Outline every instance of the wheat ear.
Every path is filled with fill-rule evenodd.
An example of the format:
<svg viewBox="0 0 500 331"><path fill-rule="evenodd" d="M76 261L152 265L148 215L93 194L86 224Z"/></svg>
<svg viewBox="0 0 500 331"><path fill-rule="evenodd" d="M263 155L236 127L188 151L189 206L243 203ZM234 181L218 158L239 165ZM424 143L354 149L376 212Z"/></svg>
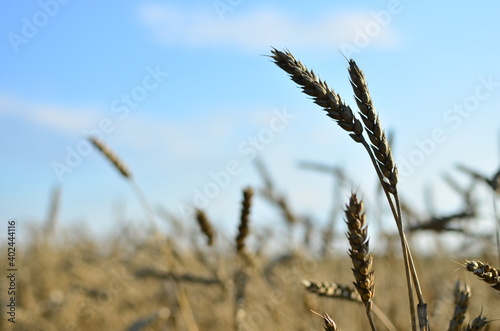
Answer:
<svg viewBox="0 0 500 331"><path fill-rule="evenodd" d="M386 137L373 104L363 72L359 68L354 60L349 59L349 72L351 84L360 113L362 120L372 146L368 146L367 142L363 141L366 150L371 149L372 154L369 153L378 175L397 225L402 247L405 265L408 290L411 292L411 280L413 280L413 284L419 300L418 309L418 317L421 330L429 330L430 328L428 320L427 305L424 300L420 285L409 246L406 237L402 221L401 205L397 188L398 176L398 172L393 159L390 145ZM410 301L412 316L414 315L413 297L410 293ZM414 324L413 328L417 328Z"/></svg>
<svg viewBox="0 0 500 331"><path fill-rule="evenodd" d="M349 255L353 265L352 269L355 280L354 285L359 294L366 308L366 313L370 323L372 330L376 330L372 314L372 301L375 292L374 283L373 258L373 253L369 252L369 241L367 233L367 224L362 201L358 200L355 194L352 194L349 203L346 207L345 211L346 217L346 223L348 227L347 235L350 245Z"/></svg>
<svg viewBox="0 0 500 331"><path fill-rule="evenodd" d="M206 236L207 240L207 245L212 246L214 242L214 230L207 216L204 211L200 209L196 209L196 219L199 226L203 234Z"/></svg>
<svg viewBox="0 0 500 331"><path fill-rule="evenodd" d="M152 210L148 201L140 187L132 178L132 174L124 162L118 157L116 153L112 150L103 142L96 137L92 136L86 137L111 163L121 174L128 181L135 193L142 206L148 220L149 220L152 232L156 234L157 230L156 221Z"/></svg>
<svg viewBox="0 0 500 331"><path fill-rule="evenodd" d="M283 52L273 48L271 52L274 63L289 74L291 79L296 83L301 86L303 92L312 97L314 102L326 110L329 117L335 120L340 127L349 132L352 139L359 143L365 138L362 135L363 127L360 121L355 117L353 112L350 107L343 102L340 97L334 90L329 87L325 81L321 81L312 71L310 71L288 51Z"/></svg>
<svg viewBox="0 0 500 331"><path fill-rule="evenodd" d="M323 326L324 330L329 331L340 331L340 327L339 329L336 324L332 318L326 313L324 314L326 315L322 315L312 310L310 311L323 319Z"/></svg>
<svg viewBox="0 0 500 331"><path fill-rule="evenodd" d="M475 319L468 324L465 330L468 331L479 331L484 329L488 324L490 322L486 316L482 316L482 311Z"/></svg>
<svg viewBox="0 0 500 331"><path fill-rule="evenodd" d="M246 295L245 295L248 278L246 268L251 261L251 259L245 248L245 241L249 233L249 225L250 219L249 219L253 195L253 189L249 187L243 190L243 199L241 207L240 222L236 239L236 250L241 260L237 269L234 274L235 302L234 320L235 324L235 330L238 331L243 330L246 313Z"/></svg>
<svg viewBox="0 0 500 331"><path fill-rule="evenodd" d="M93 136L88 137L88 139L112 164L125 178L132 178L132 175L125 163L106 145L100 140Z"/></svg>
<svg viewBox="0 0 500 331"><path fill-rule="evenodd" d="M465 315L467 311L470 302L471 290L469 286L467 285L462 286L458 280L455 285L454 295L454 299L455 307L454 312L449 324L448 331L460 331L464 323Z"/></svg>
<svg viewBox="0 0 500 331"><path fill-rule="evenodd" d="M319 296L328 298L341 299L356 302L363 303L359 294L354 287L336 283L328 282L311 281L307 280L303 280L301 283L303 284L308 292L313 293ZM387 316L383 312L374 302L373 304L373 312L374 314L386 328L389 331L397 331L397 329Z"/></svg>
<svg viewBox="0 0 500 331"><path fill-rule="evenodd" d="M465 268L469 271L473 273L483 281L491 285L491 287L500 292L500 270L487 264L477 260L473 261L466 261Z"/></svg>

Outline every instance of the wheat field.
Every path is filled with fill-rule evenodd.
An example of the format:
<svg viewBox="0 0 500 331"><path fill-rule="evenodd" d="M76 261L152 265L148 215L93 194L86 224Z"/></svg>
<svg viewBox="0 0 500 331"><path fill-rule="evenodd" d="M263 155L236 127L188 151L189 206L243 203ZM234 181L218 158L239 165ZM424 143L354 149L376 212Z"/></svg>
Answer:
<svg viewBox="0 0 500 331"><path fill-rule="evenodd" d="M365 149L370 160L365 166L379 180L381 201L379 206L394 222L393 231L371 236L371 224L376 221L377 213L364 203L368 193L360 194L351 186L351 196L336 202L339 211L331 217L327 226L322 226L295 210L287 199L287 192L279 191L262 160L255 164L264 182L241 188L241 216L232 224L236 237L214 227L210 218L210 210L194 209L191 220L179 219L171 214L160 215L154 212L125 162L96 137L87 137L130 186L143 206L147 226L123 225L105 238L93 239L84 229L59 226L56 222L60 191L54 190L50 216L43 228L31 226L29 243L21 248L17 257L20 271L17 281L17 316L15 325L2 318L1 330L5 330L241 330L498 330L500 283L498 234L480 236L470 231L477 220L478 204L491 209L492 223L498 222L495 208L474 198L479 188L496 197L500 174L489 177L464 166L457 167L474 183L470 188L461 188L447 175L445 179L463 199L463 209L449 215L425 215L414 211L401 199L398 189L399 177L390 142L376 110L363 73L354 60L348 60L348 76L352 86L357 110L289 52L272 48L269 56L314 103L341 127L331 129L351 137L355 148ZM269 232L254 226L252 207L260 202L275 207L278 230ZM433 254L420 253L415 239L422 234L437 247ZM445 248L440 237L455 232L456 250ZM327 175L339 178L344 171L333 167L326 169ZM302 166L324 172L325 168L312 161ZM4 316L5 298L0 297ZM7 285L7 279L1 279L2 289ZM343 224L344 231L337 231L339 224Z"/></svg>

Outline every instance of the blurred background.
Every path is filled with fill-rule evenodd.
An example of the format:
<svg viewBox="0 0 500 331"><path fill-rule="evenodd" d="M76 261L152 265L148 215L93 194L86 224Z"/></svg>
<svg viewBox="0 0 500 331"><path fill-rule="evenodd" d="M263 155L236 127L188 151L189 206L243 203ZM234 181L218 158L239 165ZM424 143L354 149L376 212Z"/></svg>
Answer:
<svg viewBox="0 0 500 331"><path fill-rule="evenodd" d="M463 198L442 179L445 173L466 189L471 178L456 169L458 163L491 177L499 166L500 46L498 42L500 4L494 1L460 4L448 0L430 4L412 1L317 1L313 4L300 1L126 1L88 2L45 0L0 3L1 54L0 71L0 219L16 218L20 224L44 224L50 213L51 191L60 187L59 224L82 224L95 234L106 234L120 224L147 224L140 203L127 183L102 155L86 142L85 135L96 134L125 161L156 213L162 210L192 224L192 206L205 208L217 227L234 234L238 221L242 188L249 185L259 188L264 184L254 164L261 159L274 182L296 213L310 215L314 223L325 224L333 205L345 205L352 189L365 197L368 210L377 208L377 185L375 173L363 148L357 145L269 59L271 48L287 49L322 78L355 109L344 56L354 59L365 73L381 122L393 139L394 155L402 177L399 189L406 202L421 213L450 213L461 208ZM304 161L343 168L348 178L338 202L334 200L332 176L299 166ZM256 202L253 217L256 224L273 226L278 214L265 202ZM377 220L375 228L395 232L393 220L389 217ZM486 231L493 224L490 204L482 217ZM4 238L7 225L0 230Z"/></svg>

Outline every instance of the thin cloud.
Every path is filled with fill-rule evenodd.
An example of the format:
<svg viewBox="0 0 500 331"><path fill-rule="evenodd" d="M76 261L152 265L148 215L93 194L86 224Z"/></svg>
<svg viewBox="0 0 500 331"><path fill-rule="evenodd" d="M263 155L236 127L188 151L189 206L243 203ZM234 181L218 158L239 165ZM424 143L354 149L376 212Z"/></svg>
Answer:
<svg viewBox="0 0 500 331"><path fill-rule="evenodd" d="M53 104L43 104L35 103L10 96L2 94L0 97L0 113L7 113L15 117L40 125L40 126L66 134L81 134L81 130L92 128L102 115L96 110L67 107Z"/></svg>
<svg viewBox="0 0 500 331"><path fill-rule="evenodd" d="M267 48L271 45L281 45L294 48L303 47L328 48L337 49L346 44L355 44L360 35L368 33L368 41L363 40L363 47L375 47L382 48L393 47L398 44L399 37L390 24L379 24L373 13L366 11L356 11L332 12L313 20L303 20L286 13L264 8L257 11L248 12L241 15L235 15L224 21L219 20L216 15L204 12L195 12L170 5L154 3L141 5L138 11L139 20L150 29L151 34L159 42L167 45L191 47L212 46L236 46L252 51Z"/></svg>

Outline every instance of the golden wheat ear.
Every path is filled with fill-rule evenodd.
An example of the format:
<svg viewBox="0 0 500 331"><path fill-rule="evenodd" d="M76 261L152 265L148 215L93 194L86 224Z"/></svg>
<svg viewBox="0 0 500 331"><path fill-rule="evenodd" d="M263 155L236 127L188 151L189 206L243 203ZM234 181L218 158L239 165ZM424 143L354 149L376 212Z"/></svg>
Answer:
<svg viewBox="0 0 500 331"><path fill-rule="evenodd" d="M108 159L115 168L117 170L127 179L132 178L132 175L125 163L103 142L94 136L88 136L88 140Z"/></svg>
<svg viewBox="0 0 500 331"><path fill-rule="evenodd" d="M363 204L354 193L352 194L349 203L346 207L345 212L346 218L346 222L348 229L347 235L350 245L349 255L353 265L352 269L355 280L354 285L360 296L366 308L366 313L370 323L372 330L376 330L372 315L372 301L375 291L374 283L373 258L373 254L369 250L369 241L367 233L368 229Z"/></svg>
<svg viewBox="0 0 500 331"><path fill-rule="evenodd" d="M454 294L454 299L455 307L453 315L450 321L448 331L458 331L462 330L465 318L465 315L469 306L471 293L471 289L467 284L463 285L458 280L455 285Z"/></svg>

